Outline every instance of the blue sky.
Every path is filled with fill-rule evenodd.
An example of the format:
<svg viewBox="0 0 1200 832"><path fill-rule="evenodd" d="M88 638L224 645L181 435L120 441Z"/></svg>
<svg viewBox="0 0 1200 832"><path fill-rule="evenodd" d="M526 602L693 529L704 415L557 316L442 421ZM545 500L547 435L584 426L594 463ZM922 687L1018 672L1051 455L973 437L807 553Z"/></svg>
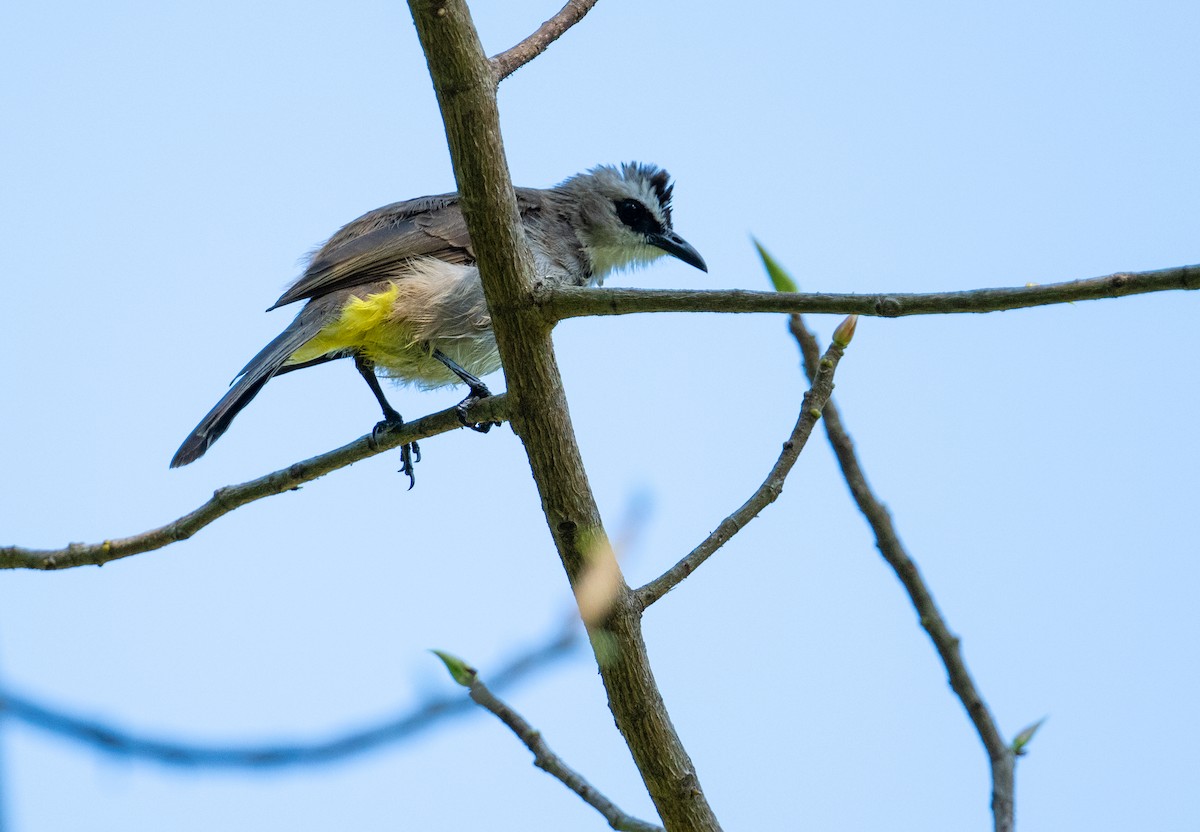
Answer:
<svg viewBox="0 0 1200 832"><path fill-rule="evenodd" d="M423 60L404 4L46 3L0 9L0 221L6 253L0 542L46 547L136 533L193 509L218 486L251 478L361 436L378 418L374 402L349 366L328 365L274 381L200 463L171 472L168 458L240 366L288 322L290 311L264 314L308 252L344 223L379 204L454 188L445 141ZM612 279L615 286L767 288L748 238L755 234L809 291L925 291L1042 283L1199 261L1195 3L722 4L603 2L575 31L502 85L500 105L514 181L544 187L597 163L635 159L663 164L677 177L675 227L706 256L709 275L672 262ZM1194 821L1199 571L1195 528L1200 297L1175 293L981 316L864 320L839 372L836 396L870 477L927 578L1007 736L1049 714L1017 777L1021 829L1185 827ZM181 544L97 569L0 576L0 677L20 692L139 731L217 744L319 738L378 720L449 684L425 648L450 649L486 671L556 627L571 604L519 443L507 427L484 436L462 431L428 441L410 493L393 453L234 513ZM897 582L878 557L819 433L773 506L645 618L657 679L711 801L727 829L981 829L989 826L986 758ZM624 565L632 583L648 581L693 546L758 486L794 421L804 388L783 316L635 316L565 322L555 339L584 460L611 531L638 505L646 513ZM2 800L11 830L606 829L603 820L539 770L507 730L482 713L409 743L329 768L270 773L180 771L109 758L12 724L3 729ZM628 812L653 814L613 724L593 665L583 653L508 695L563 756ZM555 3L476 4L476 19L489 52L510 46L558 8ZM445 408L462 393L398 391L391 398L407 417ZM827 337L837 320L811 321Z"/></svg>

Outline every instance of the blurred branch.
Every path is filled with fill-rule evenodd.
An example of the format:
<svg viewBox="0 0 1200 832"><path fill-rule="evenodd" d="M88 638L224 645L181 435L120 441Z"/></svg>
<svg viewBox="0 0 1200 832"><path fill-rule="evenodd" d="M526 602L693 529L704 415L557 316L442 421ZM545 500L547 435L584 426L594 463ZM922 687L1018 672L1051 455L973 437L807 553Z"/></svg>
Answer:
<svg viewBox="0 0 1200 832"><path fill-rule="evenodd" d="M446 665L455 681L468 688L471 700L494 715L510 728L534 755L534 765L552 775L605 817L611 828L625 832L663 832L662 828L630 816L621 810L610 800L598 791L551 750L538 730L534 729L521 715L491 692L480 679L476 670L455 656L439 651L434 651Z"/></svg>
<svg viewBox="0 0 1200 832"><path fill-rule="evenodd" d="M431 697L407 713L372 726L325 741L305 744L291 743L236 747L199 745L141 736L101 722L84 718L46 707L9 692L0 692L0 712L11 719L115 756L140 759L181 767L238 768L275 768L332 763L405 741L445 720L471 712L473 707L468 699L458 694ZM572 652L580 643L580 629L576 621L546 642L519 655L494 674L494 685L499 688L511 686Z"/></svg>
<svg viewBox="0 0 1200 832"><path fill-rule="evenodd" d="M211 499L196 509L165 525L130 537L107 540L93 544L74 543L57 550L38 550L16 546L0 547L0 569L25 568L43 570L54 570L87 565L99 565L133 555L158 549L188 538L222 516L250 502L292 490L333 471L400 446L464 427L453 407L405 424L401 429L391 430L376 441L370 434L342 447L297 463L254 480L217 489ZM480 421L499 421L507 418L507 396L501 394L483 400L470 408L468 417Z"/></svg>
<svg viewBox="0 0 1200 832"><path fill-rule="evenodd" d="M492 57L490 61L497 82L503 80L546 50L548 46L583 18L598 0L568 0L565 6L551 18L543 23L535 32L511 48Z"/></svg>
<svg viewBox="0 0 1200 832"><path fill-rule="evenodd" d="M834 341L820 360L816 374L811 377L811 388L804 394L799 417L791 434L784 444L781 454L763 483L740 508L724 519L704 541L662 575L637 590L636 594L643 607L648 607L680 583L779 496L782 490L785 479L797 460L833 391L833 379L836 368L844 353L845 345Z"/></svg>
<svg viewBox="0 0 1200 832"><path fill-rule="evenodd" d="M546 319L532 303L534 265L524 234L505 157L497 107L494 70L484 54L464 0L408 0L428 66L444 122L463 212L475 251L496 341L506 372L512 427L523 443L538 490L546 522L572 587L585 571L587 553L609 545L576 441ZM641 628L640 607L617 570L617 597L603 628L613 649L601 653L592 643L612 713L665 827L672 832L716 832L721 828L702 790L695 768L670 719L651 669Z"/></svg>
<svg viewBox="0 0 1200 832"><path fill-rule="evenodd" d="M880 553L899 578L917 612L920 623L933 643L948 674L950 685L966 710L989 756L993 788L992 805L995 832L1012 832L1014 825L1015 755L1004 741L994 718L972 679L960 651L960 641L949 628L919 570L899 539L888 511L872 491L858 460L852 440L843 425L836 405L831 400L824 407L825 429L853 498L873 531ZM792 315L789 326L800 345L807 375L813 378L820 346L799 315Z"/></svg>
<svg viewBox="0 0 1200 832"><path fill-rule="evenodd" d="M658 312L760 313L769 312L858 314L866 316L895 317L926 314L981 313L1164 291L1200 289L1200 264L1145 272L1124 272L1102 277L1054 284L935 293L867 294L836 293L760 292L740 290L654 290L576 287L543 284L536 288L535 299L545 318L552 323L572 317Z"/></svg>

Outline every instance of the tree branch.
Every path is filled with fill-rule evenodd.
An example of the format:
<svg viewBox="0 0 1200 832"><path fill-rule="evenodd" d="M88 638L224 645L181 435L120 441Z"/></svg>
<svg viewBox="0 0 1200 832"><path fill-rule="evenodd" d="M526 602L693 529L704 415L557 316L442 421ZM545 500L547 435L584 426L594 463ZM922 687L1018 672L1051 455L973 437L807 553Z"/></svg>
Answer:
<svg viewBox="0 0 1200 832"><path fill-rule="evenodd" d="M430 698L409 712L368 728L316 743L280 743L262 746L227 747L192 744L142 736L96 721L48 708L10 692L0 693L0 712L31 726L116 756L146 760L172 766L223 768L278 768L324 764L342 760L406 740L452 716L460 716L474 709L462 695L443 695ZM579 625L573 622L549 641L515 658L493 676L496 687L510 686L571 652L579 642Z"/></svg>
<svg viewBox="0 0 1200 832"><path fill-rule="evenodd" d="M503 80L546 50L548 46L583 18L596 4L597 0L568 0L565 6L556 14L545 22L532 34L513 47L492 57L490 63L497 83Z"/></svg>
<svg viewBox="0 0 1200 832"><path fill-rule="evenodd" d="M552 323L572 317L664 312L762 313L767 312L856 314L867 316L892 317L929 314L981 313L1164 291L1200 289L1200 264L1138 273L1124 272L1107 276L1053 284L935 293L878 294L761 292L740 290L654 290L610 288L606 289L543 285L537 286L534 297L546 321Z"/></svg>
<svg viewBox="0 0 1200 832"><path fill-rule="evenodd" d="M968 671L960 650L960 641L949 628L919 570L899 539L888 511L871 490L857 457L852 440L842 423L836 406L831 400L824 407L825 429L853 498L872 529L879 551L900 580L917 612L920 623L933 643L948 674L950 685L967 712L989 757L993 787L992 804L995 832L1012 832L1014 825L1015 754L1004 741L994 718ZM807 375L813 379L819 348L815 336L807 329L799 315L792 315L789 326L800 345Z"/></svg>
<svg viewBox="0 0 1200 832"><path fill-rule="evenodd" d="M468 695L477 704L492 713L508 727L534 755L534 765L553 776L574 792L589 805L596 809L608 822L611 828L625 832L663 832L661 827L638 819L624 812L605 796L597 790L550 749L539 731L535 729L518 713L489 690L472 669Z"/></svg>
<svg viewBox="0 0 1200 832"><path fill-rule="evenodd" d="M778 459L762 484L741 507L724 519L706 539L662 575L635 591L643 606L649 607L685 579L769 505L776 500L781 492L786 478L805 446L833 391L833 378L837 365L844 353L845 345L834 341L819 362L817 373L811 380L811 387L804 395L798 420Z"/></svg>
<svg viewBox="0 0 1200 832"><path fill-rule="evenodd" d="M369 434L342 447L297 463L254 480L217 489L211 499L196 509L165 525L130 537L107 540L93 544L72 543L62 549L40 550L16 546L0 547L0 569L22 568L44 570L54 570L87 565L99 565L133 555L162 548L188 538L222 516L248 503L270 496L298 489L301 485L336 470L400 446L463 427L453 407L405 424L403 428L391 431L377 441ZM501 394L481 401L469 409L469 418L479 421L500 421L507 418L507 395Z"/></svg>
<svg viewBox="0 0 1200 832"><path fill-rule="evenodd" d="M500 133L494 76L463 0L408 0L441 107L463 211L473 243L511 400L510 423L524 444L554 542L572 586L585 573L588 551L605 551L609 545L576 442L550 336L550 325L532 302L533 265L518 214ZM720 827L704 796L692 764L670 720L652 674L641 631L640 606L618 574L618 594L605 626L611 648L596 654L612 712L666 828L672 832L716 832Z"/></svg>

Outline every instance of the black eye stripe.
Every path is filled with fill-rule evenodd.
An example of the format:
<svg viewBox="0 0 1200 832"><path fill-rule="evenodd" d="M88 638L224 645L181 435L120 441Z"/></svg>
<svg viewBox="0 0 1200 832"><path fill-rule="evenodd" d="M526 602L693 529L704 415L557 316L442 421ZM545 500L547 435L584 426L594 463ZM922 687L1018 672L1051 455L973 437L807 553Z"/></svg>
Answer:
<svg viewBox="0 0 1200 832"><path fill-rule="evenodd" d="M663 230L661 224L640 201L630 199L614 200L616 212L621 222L634 231L643 235L659 233Z"/></svg>

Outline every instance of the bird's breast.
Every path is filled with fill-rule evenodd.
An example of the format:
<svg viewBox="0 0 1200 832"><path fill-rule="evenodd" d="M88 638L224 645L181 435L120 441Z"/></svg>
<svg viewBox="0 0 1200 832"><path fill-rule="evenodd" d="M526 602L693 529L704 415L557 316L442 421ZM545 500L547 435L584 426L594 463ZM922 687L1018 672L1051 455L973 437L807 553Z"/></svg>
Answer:
<svg viewBox="0 0 1200 832"><path fill-rule="evenodd" d="M301 363L329 355L362 354L377 366L383 374L395 380L433 388L458 382L456 377L431 355L437 348L473 374L484 375L498 369L500 363L477 268L429 259L409 263L403 272L389 281L381 291L348 296L338 315L293 355L288 363Z"/></svg>

